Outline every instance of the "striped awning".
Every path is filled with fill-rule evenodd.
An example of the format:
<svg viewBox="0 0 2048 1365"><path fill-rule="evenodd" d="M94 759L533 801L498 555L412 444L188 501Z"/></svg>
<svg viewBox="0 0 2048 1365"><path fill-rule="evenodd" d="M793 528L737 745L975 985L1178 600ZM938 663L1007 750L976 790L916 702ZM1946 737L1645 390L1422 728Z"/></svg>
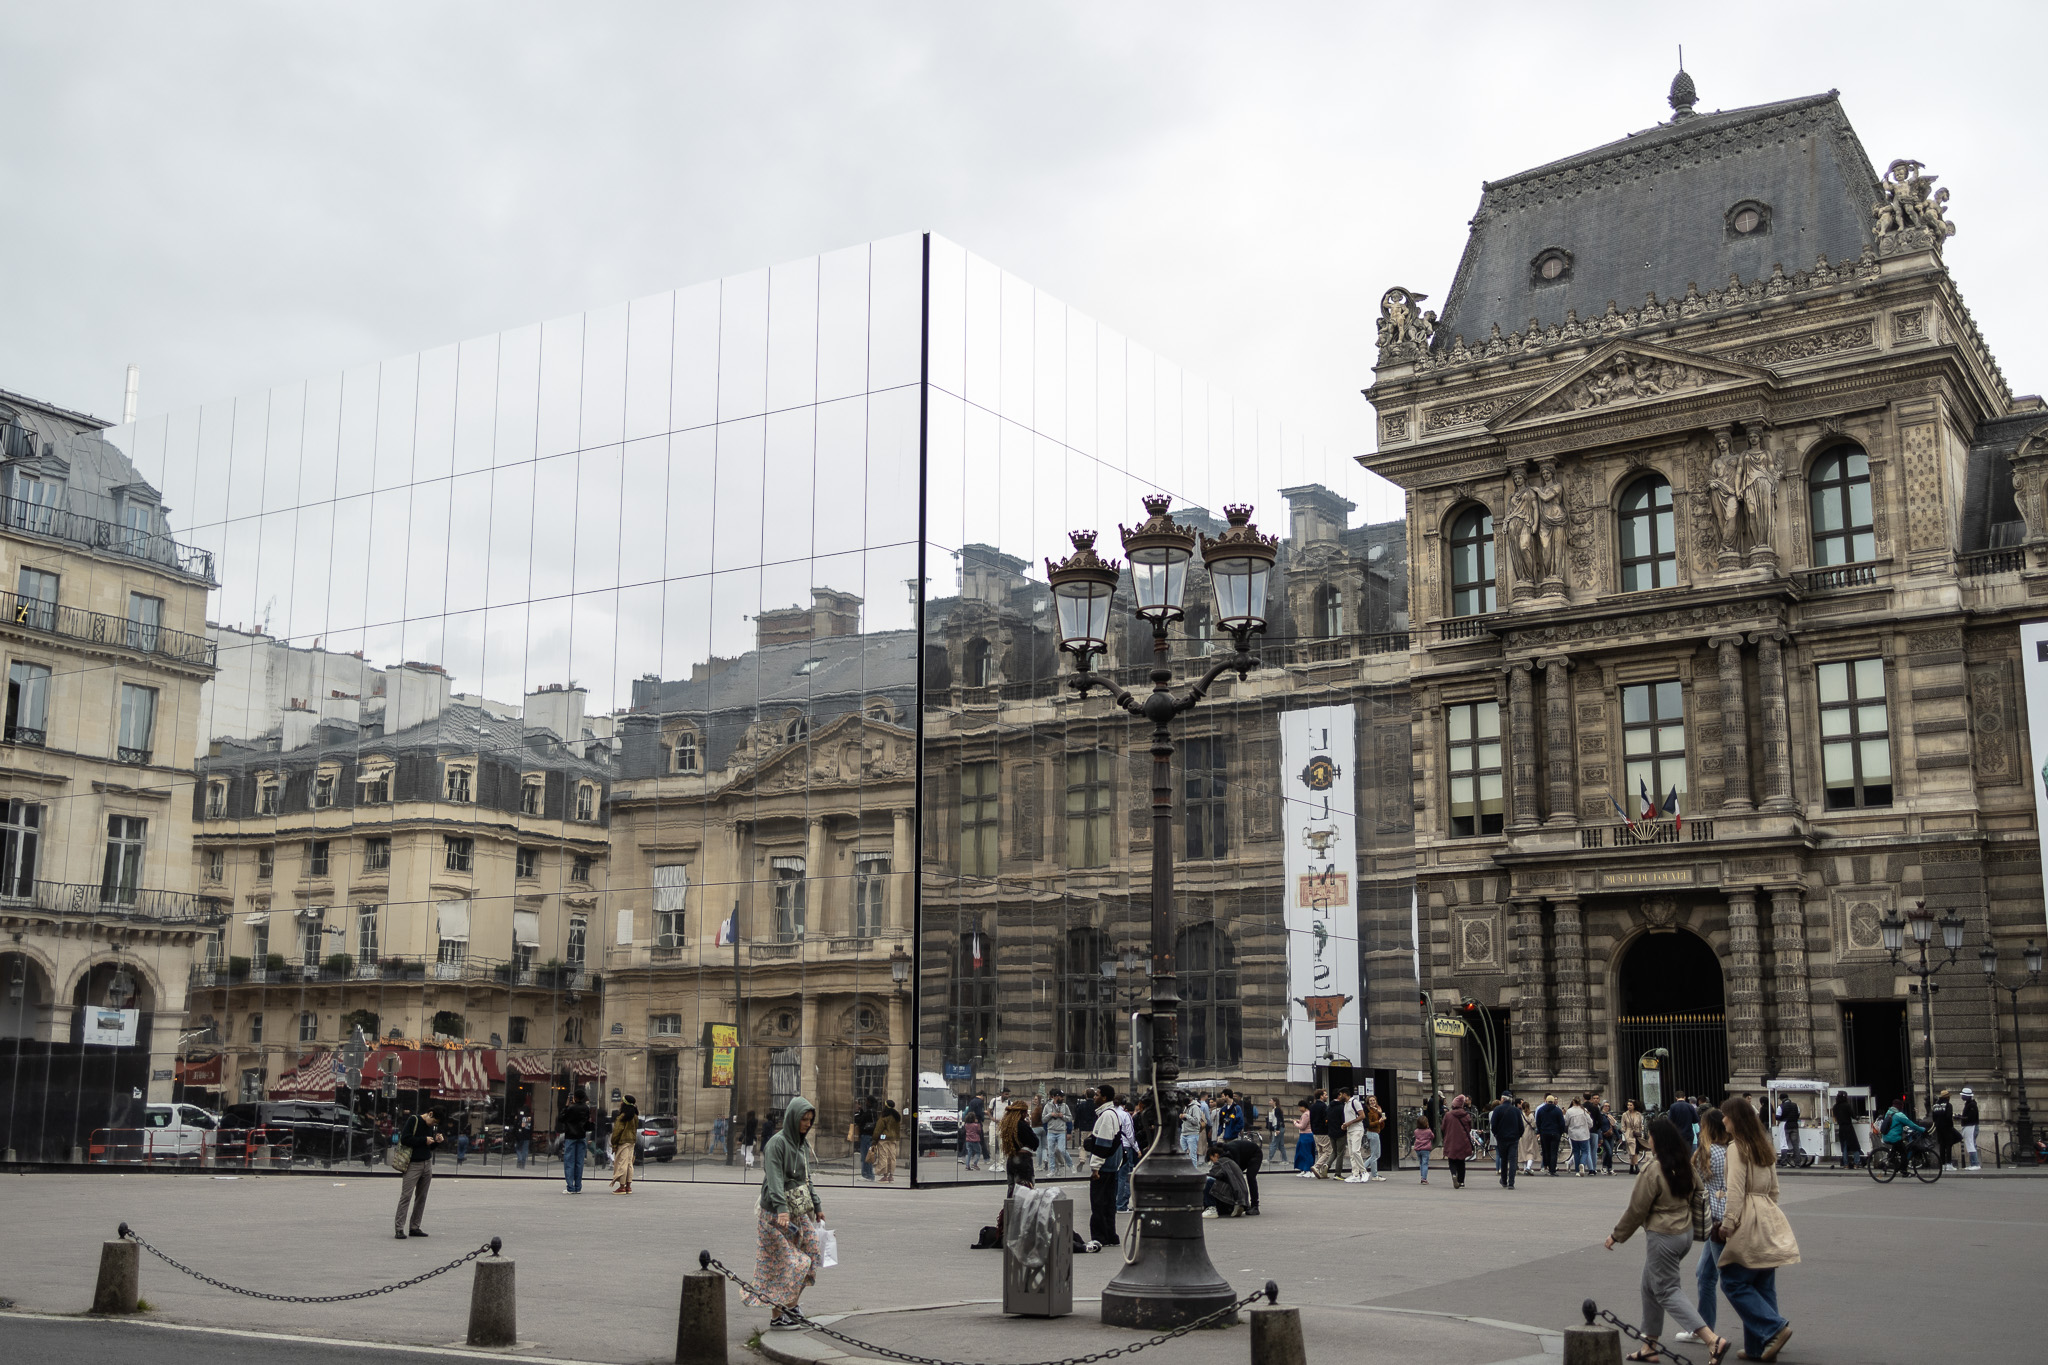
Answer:
<svg viewBox="0 0 2048 1365"><path fill-rule="evenodd" d="M336 1071L337 1060L333 1053L322 1051L302 1059L297 1067L281 1076L269 1089L269 1097L274 1100L300 1099L333 1102L337 1088L345 1084L345 1073Z"/></svg>
<svg viewBox="0 0 2048 1365"><path fill-rule="evenodd" d="M546 1079L554 1073L554 1069L545 1056L527 1054L509 1055L506 1059L507 1074L529 1079Z"/></svg>

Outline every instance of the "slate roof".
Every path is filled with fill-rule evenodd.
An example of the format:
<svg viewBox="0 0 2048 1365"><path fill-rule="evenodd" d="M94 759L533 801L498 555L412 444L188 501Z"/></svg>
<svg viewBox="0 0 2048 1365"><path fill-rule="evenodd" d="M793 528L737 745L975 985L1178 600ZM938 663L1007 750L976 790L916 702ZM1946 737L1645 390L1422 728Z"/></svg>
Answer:
<svg viewBox="0 0 2048 1365"><path fill-rule="evenodd" d="M451 703L437 717L398 731L367 737L344 721L324 721L309 743L280 753L257 744L224 744L221 754L202 760L201 768L207 772L305 766L331 756L345 759L423 749L498 757L517 766L554 769L597 778L608 777L609 769L603 762L578 758L546 727L526 727L520 719L501 717L479 707Z"/></svg>
<svg viewBox="0 0 2048 1365"><path fill-rule="evenodd" d="M1504 333L1522 330L1533 317L1547 326L1564 322L1569 309L1585 321L1603 314L1610 299L1626 310L1654 291L1660 299L1683 293L1691 282L1709 290L1738 275L1744 282L1768 276L1776 263L1791 271L1810 266L1823 252L1836 263L1857 258L1869 236L1870 211L1879 194L1878 178L1833 90L1825 94L1679 119L1485 185L1453 287L1441 307L1437 335L1446 346L1458 334L1476 346L1498 325ZM1768 230L1744 237L1728 230L1728 211L1747 199L1769 206ZM1571 253L1571 267L1561 280L1538 281L1533 263L1549 247Z"/></svg>
<svg viewBox="0 0 2048 1365"><path fill-rule="evenodd" d="M2018 544L2025 528L2014 497L2011 456L2031 434L2048 426L2048 411L2034 409L1982 424L1966 456L1963 504L1957 549L1962 552Z"/></svg>

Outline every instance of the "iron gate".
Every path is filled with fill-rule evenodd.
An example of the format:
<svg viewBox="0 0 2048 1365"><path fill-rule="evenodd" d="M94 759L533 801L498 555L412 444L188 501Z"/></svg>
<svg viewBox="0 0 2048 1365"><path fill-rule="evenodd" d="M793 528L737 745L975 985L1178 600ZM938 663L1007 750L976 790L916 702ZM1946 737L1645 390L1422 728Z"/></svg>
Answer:
<svg viewBox="0 0 2048 1365"><path fill-rule="evenodd" d="M1716 1104L1725 1094L1728 1076L1726 1015L1716 1012L1659 1015L1626 1015L1617 1017L1618 1047L1615 1062L1617 1088L1623 1097L1635 1099L1644 1108L1637 1061L1645 1053L1660 1048L1667 1050L1661 1107L1668 1107L1677 1094L1699 1095Z"/></svg>

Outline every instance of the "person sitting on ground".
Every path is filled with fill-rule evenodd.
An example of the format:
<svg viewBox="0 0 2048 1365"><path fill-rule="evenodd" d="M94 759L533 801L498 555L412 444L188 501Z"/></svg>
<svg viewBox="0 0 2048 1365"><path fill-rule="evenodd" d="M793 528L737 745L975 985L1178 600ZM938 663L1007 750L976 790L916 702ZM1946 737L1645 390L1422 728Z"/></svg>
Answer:
<svg viewBox="0 0 2048 1365"><path fill-rule="evenodd" d="M1204 1184L1204 1218L1234 1217L1250 1207L1249 1187L1243 1169L1230 1157L1223 1154L1215 1143L1208 1148L1210 1168Z"/></svg>
<svg viewBox="0 0 2048 1365"><path fill-rule="evenodd" d="M1234 1162L1243 1175L1246 1183L1249 1202L1242 1212L1248 1216L1257 1216L1261 1213L1258 1177L1265 1159L1265 1149L1252 1137L1240 1137L1213 1144L1211 1153L1219 1154Z"/></svg>

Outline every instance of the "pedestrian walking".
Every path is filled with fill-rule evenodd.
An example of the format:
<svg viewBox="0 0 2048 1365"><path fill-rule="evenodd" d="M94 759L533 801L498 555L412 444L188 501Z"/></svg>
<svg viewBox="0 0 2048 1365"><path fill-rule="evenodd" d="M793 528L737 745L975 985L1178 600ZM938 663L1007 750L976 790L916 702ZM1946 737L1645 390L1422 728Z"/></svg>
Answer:
<svg viewBox="0 0 2048 1365"><path fill-rule="evenodd" d="M1960 1091L1963 1102L1959 1128L1965 1155L1965 1169L1971 1171L1981 1171L1981 1164L1978 1146L1979 1110L1971 1088L1965 1087Z"/></svg>
<svg viewBox="0 0 2048 1365"><path fill-rule="evenodd" d="M1305 1178L1314 1178L1315 1149L1311 1130L1313 1098L1300 1101L1294 1124L1296 1135L1294 1160L1293 1164L1298 1176Z"/></svg>
<svg viewBox="0 0 2048 1365"><path fill-rule="evenodd" d="M1705 1323L1681 1287L1679 1270L1692 1245L1693 1225L1691 1199L1697 1183L1688 1148L1669 1119L1660 1117L1647 1125L1654 1158L1637 1177L1628 1206L1604 1244L1609 1251L1641 1229L1647 1244L1641 1291L1643 1346L1624 1358L1635 1362L1661 1362L1660 1343L1667 1315L1710 1347L1710 1361L1720 1362L1729 1344Z"/></svg>
<svg viewBox="0 0 2048 1365"><path fill-rule="evenodd" d="M1123 1146L1119 1156L1119 1164L1116 1175L1116 1208L1118 1212L1128 1212L1130 1205L1130 1184L1133 1171L1139 1159L1140 1149L1136 1138L1133 1101L1128 1099L1113 1099L1112 1104L1117 1118ZM1156 1113L1153 1123L1156 1129Z"/></svg>
<svg viewBox="0 0 2048 1365"><path fill-rule="evenodd" d="M1799 1249L1788 1220L1778 1205L1779 1186L1773 1147L1753 1108L1738 1104L1723 1113L1728 1128L1726 1205L1723 1217L1711 1236L1724 1247L1718 1262L1723 1290L1743 1322L1745 1357L1766 1361L1776 1360L1793 1330L1779 1309L1776 1278L1777 1268L1800 1261Z"/></svg>
<svg viewBox="0 0 2048 1365"><path fill-rule="evenodd" d="M971 1110L965 1118L961 1130L961 1161L965 1170L971 1171L981 1168L983 1128L979 1117Z"/></svg>
<svg viewBox="0 0 2048 1365"><path fill-rule="evenodd" d="M1560 1145L1568 1133L1564 1110L1557 1104L1555 1095L1546 1094L1542 1103L1537 1108L1534 1115L1534 1124L1539 1141L1543 1168L1548 1176L1555 1177L1557 1173L1557 1162Z"/></svg>
<svg viewBox="0 0 2048 1365"><path fill-rule="evenodd" d="M1315 1179L1329 1179L1333 1151L1333 1115L1326 1091L1318 1089L1310 1109L1310 1132L1314 1139L1316 1155L1312 1171Z"/></svg>
<svg viewBox="0 0 2048 1365"><path fill-rule="evenodd" d="M1198 1162L1206 1121L1206 1107L1200 1097L1191 1097L1188 1103L1184 1106L1180 1115L1178 1141L1183 1153L1191 1164Z"/></svg>
<svg viewBox="0 0 2048 1365"><path fill-rule="evenodd" d="M871 1151L872 1164L878 1182L885 1183L893 1182L901 1131L901 1116L893 1100L886 1100L876 1120L875 1139Z"/></svg>
<svg viewBox="0 0 2048 1365"><path fill-rule="evenodd" d="M1377 1105L1376 1096L1368 1092L1365 1096L1365 1131L1366 1159L1364 1172L1367 1179L1385 1181L1386 1177L1378 1171L1383 1148L1383 1134L1387 1120L1384 1111Z"/></svg>
<svg viewBox="0 0 2048 1365"><path fill-rule="evenodd" d="M1412 1147L1417 1159L1420 1173L1419 1184L1427 1184L1430 1155L1435 1143L1435 1134L1429 1124L1427 1112L1425 1111L1418 1116L1412 1135Z"/></svg>
<svg viewBox="0 0 2048 1365"><path fill-rule="evenodd" d="M1002 1161L1007 1154L1001 1143L1004 1120L1010 1107L1009 1092L1005 1089L1000 1089L992 1104L987 1108L983 1121L983 1135L987 1157L990 1163Z"/></svg>
<svg viewBox="0 0 2048 1365"><path fill-rule="evenodd" d="M592 1121L592 1115L583 1091L579 1090L574 1093L572 1103L564 1108L558 1120L558 1127L563 1139L563 1166L566 1194L581 1193L587 1143Z"/></svg>
<svg viewBox="0 0 2048 1365"><path fill-rule="evenodd" d="M1710 1108L1701 1113L1701 1139L1692 1158L1694 1170L1706 1193L1709 1228L1720 1221L1725 1212L1728 1132L1722 1110ZM1707 1328L1718 1329L1719 1245L1709 1238L1702 1246L1696 1270L1696 1308ZM1678 1341L1701 1341L1696 1332L1689 1330L1679 1333Z"/></svg>
<svg viewBox="0 0 2048 1365"><path fill-rule="evenodd" d="M407 1119L398 1134L398 1144L413 1155L398 1183L398 1211L391 1219L391 1233L401 1241L409 1237L423 1237L428 1235L420 1229L420 1221L427 1213L427 1189L434 1184L434 1153L448 1138L441 1130L440 1110L428 1109ZM405 1212L407 1203L412 1205L412 1217L409 1224Z"/></svg>
<svg viewBox="0 0 2048 1365"><path fill-rule="evenodd" d="M779 1131L769 1139L763 1153L761 1190L757 1205L757 1260L754 1281L758 1292L742 1295L749 1305L767 1303L776 1307L770 1328L785 1329L802 1326L803 1318L796 1305L804 1289L815 1282L815 1274L821 1255L822 1208L812 1180L813 1153L808 1139L816 1119L815 1106L799 1095L788 1102Z"/></svg>
<svg viewBox="0 0 2048 1365"><path fill-rule="evenodd" d="M1474 1121L1466 1095L1459 1094L1455 1097L1444 1121L1444 1154L1450 1168L1453 1189L1463 1189L1465 1182L1467 1161L1472 1157L1474 1149Z"/></svg>
<svg viewBox="0 0 2048 1365"><path fill-rule="evenodd" d="M1678 1129L1681 1137L1689 1148L1695 1144L1699 1113L1697 1104L1681 1094L1668 1109L1667 1115Z"/></svg>
<svg viewBox="0 0 2048 1365"><path fill-rule="evenodd" d="M1365 1100L1362 1094L1353 1094L1347 1090L1339 1090L1339 1096L1342 1128L1345 1144L1347 1163L1347 1173L1343 1178L1346 1183L1365 1183L1369 1178L1366 1170L1365 1155Z"/></svg>
<svg viewBox="0 0 2048 1365"><path fill-rule="evenodd" d="M744 1165L749 1166L753 1165L757 1158L760 1123L757 1111L749 1110L746 1116L742 1130L741 1148Z"/></svg>
<svg viewBox="0 0 2048 1365"><path fill-rule="evenodd" d="M1611 1107L1605 1105L1602 1095L1595 1095L1593 1109L1595 1124L1595 1136L1596 1148L1604 1174L1612 1175L1615 1150L1618 1143L1619 1133Z"/></svg>
<svg viewBox="0 0 2048 1365"><path fill-rule="evenodd" d="M1053 1089L1042 1111L1046 1138L1046 1166L1049 1174L1074 1169L1068 1150L1068 1133L1075 1117L1061 1090Z"/></svg>
<svg viewBox="0 0 2048 1365"><path fill-rule="evenodd" d="M1594 1173L1591 1145L1593 1126L1592 1116L1583 1103L1582 1097L1573 1099L1563 1115L1566 1128L1566 1137L1570 1144L1572 1169L1582 1178Z"/></svg>
<svg viewBox="0 0 2048 1365"><path fill-rule="evenodd" d="M1952 1171L1956 1169L1953 1160L1953 1150L1960 1141L1960 1134L1957 1130L1950 1092L1944 1089L1939 1092L1936 1102L1929 1109L1929 1121L1941 1153L1943 1171Z"/></svg>
<svg viewBox="0 0 2048 1365"><path fill-rule="evenodd" d="M1520 1163L1523 1173L1533 1175L1539 1169L1541 1150L1540 1136L1537 1131L1530 1103L1524 1099L1517 1104L1524 1126L1519 1148Z"/></svg>
<svg viewBox="0 0 2048 1365"><path fill-rule="evenodd" d="M1496 1159L1501 1185L1511 1190L1515 1188L1517 1169L1517 1153L1530 1130L1524 1111L1509 1094L1503 1096L1489 1118L1489 1127L1497 1148Z"/></svg>
<svg viewBox="0 0 2048 1365"><path fill-rule="evenodd" d="M1283 1111L1277 1096L1270 1096L1264 1115L1264 1121L1268 1135L1269 1149L1267 1160L1274 1163L1282 1161L1285 1155L1284 1148L1286 1128Z"/></svg>
<svg viewBox="0 0 2048 1365"><path fill-rule="evenodd" d="M863 1099L852 1124L862 1180L872 1181L876 1179L874 1165L871 1159L879 1116L874 1098L870 1096Z"/></svg>
<svg viewBox="0 0 2048 1365"><path fill-rule="evenodd" d="M1013 1196L1020 1183L1027 1190L1034 1186L1036 1174L1036 1153L1040 1143L1029 1121L1028 1106L1020 1101L1011 1103L1006 1109L1002 1124L1001 1147L1008 1154L1005 1160L1007 1183L1006 1198Z"/></svg>
<svg viewBox="0 0 2048 1365"><path fill-rule="evenodd" d="M635 1098L628 1094L615 1117L610 1136L613 1164L612 1184L614 1194L630 1194L637 1147L639 1115Z"/></svg>
<svg viewBox="0 0 2048 1365"><path fill-rule="evenodd" d="M1853 1105L1847 1091L1837 1091L1830 1114L1835 1125L1839 1152L1839 1164L1847 1168L1854 1168L1863 1164L1863 1154Z"/></svg>
<svg viewBox="0 0 2048 1365"><path fill-rule="evenodd" d="M1102 1085L1091 1090L1090 1095L1096 1106L1094 1124L1082 1143L1083 1163L1090 1176L1090 1240L1108 1246L1119 1245L1116 1227L1116 1173L1122 1147L1121 1130L1114 1102L1114 1087Z"/></svg>
<svg viewBox="0 0 2048 1365"><path fill-rule="evenodd" d="M530 1111L522 1110L515 1116L513 1128L517 1169L524 1169L529 1158L534 1128L533 1118Z"/></svg>
<svg viewBox="0 0 2048 1365"><path fill-rule="evenodd" d="M1637 1174L1640 1154L1646 1143L1646 1116L1633 1098L1626 1101L1626 1107L1620 1121L1620 1132L1621 1144L1627 1158L1630 1176Z"/></svg>

